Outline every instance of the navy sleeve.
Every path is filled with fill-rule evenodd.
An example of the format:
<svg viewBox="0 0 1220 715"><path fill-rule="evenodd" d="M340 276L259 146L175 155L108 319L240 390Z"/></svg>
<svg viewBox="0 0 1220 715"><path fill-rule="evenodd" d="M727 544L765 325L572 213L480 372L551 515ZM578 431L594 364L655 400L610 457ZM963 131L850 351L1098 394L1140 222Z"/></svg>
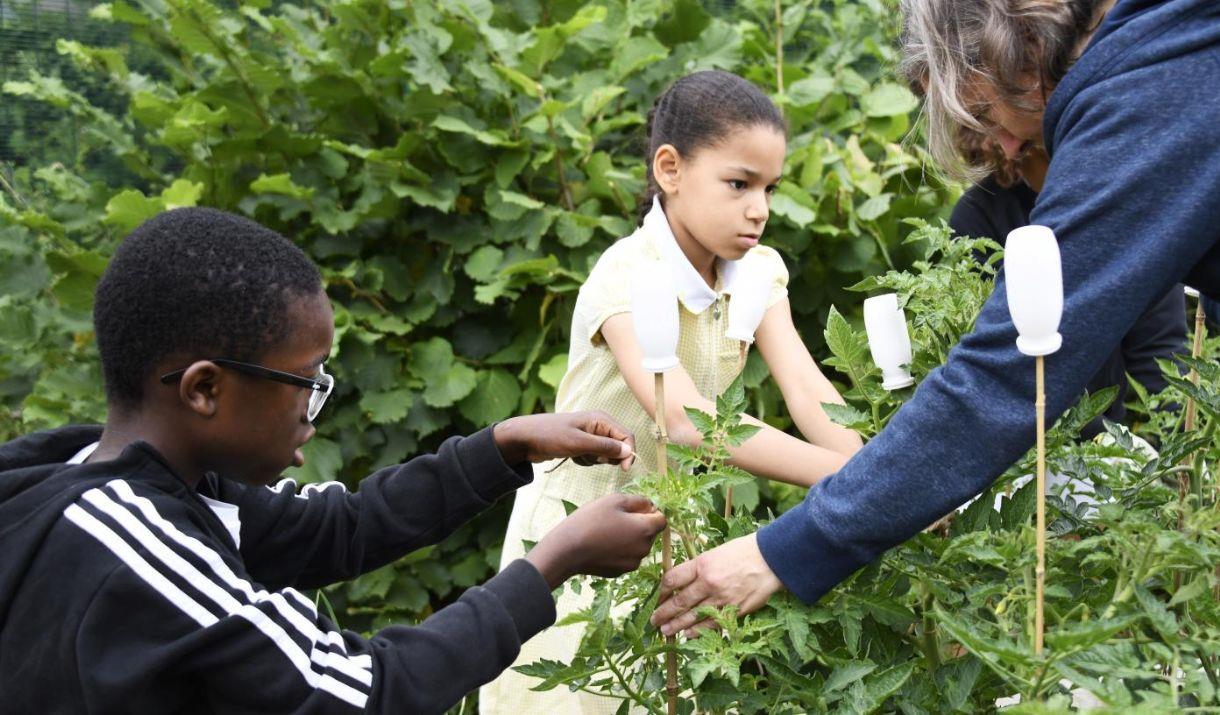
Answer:
<svg viewBox="0 0 1220 715"><path fill-rule="evenodd" d="M1220 83L1220 67L1211 48L1193 54L1187 50L1094 83L1073 95L1048 131L1053 158L1046 184L1030 221L1052 227L1060 240L1065 292L1061 350L1047 358L1047 417L1052 420L1080 395L1085 383L1152 301L1169 291L1216 242L1220 203L1210 199L1220 191L1220 126L1211 107L1192 89ZM803 503L759 531L758 544L772 571L803 601L814 601L859 568L983 490L1034 443L1034 360L1019 353L1006 302L1004 273L981 313L975 328L926 379L880 435L868 443L843 469L812 487Z"/></svg>
<svg viewBox="0 0 1220 715"><path fill-rule="evenodd" d="M1150 392L1160 392L1167 385L1156 359L1172 359L1174 355L1188 352L1186 335L1187 331L1184 292L1180 286L1175 285L1170 291L1156 301L1142 314L1122 341L1122 349L1126 371Z"/></svg>
<svg viewBox="0 0 1220 715"><path fill-rule="evenodd" d="M274 586L315 587L350 578L390 562L415 549L439 542L500 497L533 480L530 464L507 465L494 442L491 426L468 437L454 437L444 442L436 454L420 456L404 464L380 470L361 482L356 493L349 493L340 482L308 485L299 493L289 479L272 488L256 487L243 489L237 502L242 523L241 554L249 572L260 582Z"/></svg>

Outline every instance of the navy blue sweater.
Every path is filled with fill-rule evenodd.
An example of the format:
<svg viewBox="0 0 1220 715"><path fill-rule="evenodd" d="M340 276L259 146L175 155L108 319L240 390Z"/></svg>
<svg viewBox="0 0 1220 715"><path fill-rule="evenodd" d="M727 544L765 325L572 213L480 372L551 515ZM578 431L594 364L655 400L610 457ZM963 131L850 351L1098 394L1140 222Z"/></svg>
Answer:
<svg viewBox="0 0 1220 715"><path fill-rule="evenodd" d="M1120 423L1126 416L1127 377L1128 373L1150 392L1160 392L1168 385L1156 361L1189 351L1186 346L1185 295L1180 285L1174 285L1168 292L1153 301L1087 383L1087 391L1093 393L1112 386L1118 387L1117 396L1103 415L1099 415L1081 430L1081 438L1090 439L1104 429L1103 418ZM994 177L989 177L965 192L953 210L949 222L954 233L960 236L987 237L1003 245L1010 230L1027 225L1038 194L1021 180L1010 187L1001 187Z"/></svg>
<svg viewBox="0 0 1220 715"><path fill-rule="evenodd" d="M1220 90L1220 4L1212 0L1118 0L1084 53L1051 94L1042 127L1052 164L1030 221L1052 227L1060 242L1065 297L1061 350L1046 359L1048 417L1058 417L1081 393L1086 383L1150 303L1182 281L1217 298L1220 286ZM804 502L759 531L758 542L766 562L788 588L804 601L815 601L849 575L986 488L1034 443L1034 363L1017 351L1001 271L996 289L979 316L976 327L950 354L946 364L931 373L886 428L837 473L813 487Z"/></svg>

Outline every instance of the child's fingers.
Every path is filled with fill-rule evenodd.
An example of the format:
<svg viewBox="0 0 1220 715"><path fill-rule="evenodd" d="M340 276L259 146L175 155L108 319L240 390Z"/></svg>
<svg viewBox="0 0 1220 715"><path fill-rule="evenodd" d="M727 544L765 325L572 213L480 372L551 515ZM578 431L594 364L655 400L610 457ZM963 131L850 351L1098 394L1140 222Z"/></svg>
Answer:
<svg viewBox="0 0 1220 715"><path fill-rule="evenodd" d="M633 451L628 443L620 440L581 432L572 450L579 455L576 460L584 466L597 463L617 463L630 457Z"/></svg>
<svg viewBox="0 0 1220 715"><path fill-rule="evenodd" d="M628 512L640 514L661 515L662 520L664 518L656 508L652 501L642 495L621 493L619 496L619 506L621 510Z"/></svg>
<svg viewBox="0 0 1220 715"><path fill-rule="evenodd" d="M634 438L631 432L619 423L607 413L599 411L591 411L583 414L585 431L601 436L609 437L620 442L627 442L634 448Z"/></svg>

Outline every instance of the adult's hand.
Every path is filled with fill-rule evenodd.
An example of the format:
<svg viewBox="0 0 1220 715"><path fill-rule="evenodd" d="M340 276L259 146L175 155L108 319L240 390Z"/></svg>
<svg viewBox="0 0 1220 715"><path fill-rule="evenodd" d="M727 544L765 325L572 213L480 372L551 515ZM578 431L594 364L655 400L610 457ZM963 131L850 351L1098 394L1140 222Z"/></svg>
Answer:
<svg viewBox="0 0 1220 715"><path fill-rule="evenodd" d="M742 616L762 607L783 585L768 566L759 549L755 535L751 534L725 543L671 569L662 580L659 605L649 620L667 636L683 631L692 636L702 629L715 627L715 622L697 615L697 609L704 606L715 607L735 605Z"/></svg>
<svg viewBox="0 0 1220 715"><path fill-rule="evenodd" d="M514 417L499 423L493 429L493 436L506 462L513 463L524 461L539 462L555 458L572 458L575 462L584 466L595 464L618 464L625 471L629 469L634 459L634 437L630 432L606 413L599 411L584 411L571 413L539 414Z"/></svg>

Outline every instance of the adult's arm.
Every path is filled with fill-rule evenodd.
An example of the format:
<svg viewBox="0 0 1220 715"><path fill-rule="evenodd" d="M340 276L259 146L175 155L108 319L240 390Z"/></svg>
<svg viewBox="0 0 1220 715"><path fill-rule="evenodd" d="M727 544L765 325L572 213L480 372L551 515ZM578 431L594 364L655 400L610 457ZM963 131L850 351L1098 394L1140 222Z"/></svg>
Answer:
<svg viewBox="0 0 1220 715"><path fill-rule="evenodd" d="M1061 350L1046 359L1048 417L1058 416L1077 398L1092 373L1118 343L1146 306L1185 276L1215 242L1220 203L1210 200L1220 189L1220 128L1189 88L1216 83L1217 63L1185 52L1183 58L1163 61L1095 83L1077 93L1045 128L1053 158L1046 183L1030 221L1053 227L1060 241L1065 291ZM951 352L946 365L932 372L886 428L837 473L815 485L804 502L758 532L758 545L769 568L802 600L813 602L859 568L984 489L1034 441L1034 361L1016 351L1002 274L972 333Z"/></svg>

